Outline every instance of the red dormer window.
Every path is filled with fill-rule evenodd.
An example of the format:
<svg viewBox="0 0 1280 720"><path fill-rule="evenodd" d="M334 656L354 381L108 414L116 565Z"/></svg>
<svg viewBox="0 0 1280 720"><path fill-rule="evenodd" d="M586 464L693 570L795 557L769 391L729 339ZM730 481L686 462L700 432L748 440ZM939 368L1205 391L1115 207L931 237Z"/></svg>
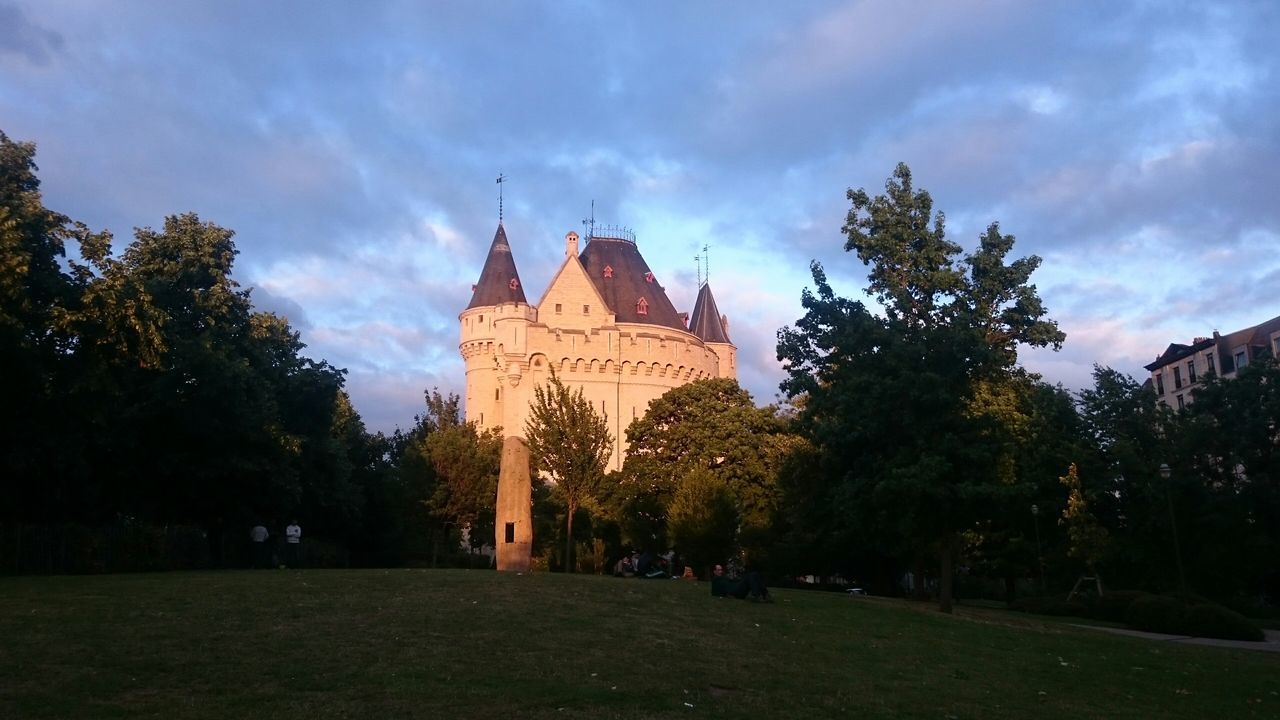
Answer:
<svg viewBox="0 0 1280 720"><path fill-rule="evenodd" d="M636 302L636 311L638 315L643 315L647 316L649 307L647 300L643 296Z"/></svg>
<svg viewBox="0 0 1280 720"><path fill-rule="evenodd" d="M613 278L614 271L611 266L606 265L603 270L603 276L605 279L609 279Z"/></svg>
<svg viewBox="0 0 1280 720"><path fill-rule="evenodd" d="M655 280L654 276L652 272L645 272L644 278L647 283L653 283Z"/></svg>
<svg viewBox="0 0 1280 720"><path fill-rule="evenodd" d="M473 293L475 292L477 288L477 284L472 284L471 287L471 289Z"/></svg>
<svg viewBox="0 0 1280 720"><path fill-rule="evenodd" d="M517 278L512 278L509 282L509 289L515 290L519 288L519 282Z"/></svg>

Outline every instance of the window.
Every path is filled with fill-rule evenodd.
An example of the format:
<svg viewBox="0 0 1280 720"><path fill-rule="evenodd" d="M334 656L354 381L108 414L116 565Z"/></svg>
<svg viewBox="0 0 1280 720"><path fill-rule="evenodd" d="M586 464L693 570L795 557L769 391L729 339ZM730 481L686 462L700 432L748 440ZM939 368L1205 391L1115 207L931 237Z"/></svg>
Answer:
<svg viewBox="0 0 1280 720"><path fill-rule="evenodd" d="M506 544L514 543L515 527L515 523L509 522L505 523L504 532L504 539Z"/></svg>
<svg viewBox="0 0 1280 720"><path fill-rule="evenodd" d="M1164 387L1162 375L1160 372L1155 375L1156 386L1156 390L1157 394L1162 396L1164 393Z"/></svg>
<svg viewBox="0 0 1280 720"><path fill-rule="evenodd" d="M1197 380L1197 378L1194 359L1187 362L1187 370L1188 374L1189 382L1194 384Z"/></svg>
<svg viewBox="0 0 1280 720"><path fill-rule="evenodd" d="M509 288L513 290L518 289L519 285L518 279L512 278L509 282Z"/></svg>
<svg viewBox="0 0 1280 720"><path fill-rule="evenodd" d="M1182 394L1178 394L1176 397L1177 406L1178 410L1184 410L1185 406L1184 396Z"/></svg>
<svg viewBox="0 0 1280 720"><path fill-rule="evenodd" d="M501 399L500 394L501 391L500 388L496 388L495 391L495 401L499 400Z"/></svg>
<svg viewBox="0 0 1280 720"><path fill-rule="evenodd" d="M583 314L589 314L590 310L589 305L583 305Z"/></svg>
<svg viewBox="0 0 1280 720"><path fill-rule="evenodd" d="M606 265L603 270L603 277L606 279L612 279L613 277L614 271L612 267L608 265Z"/></svg>
<svg viewBox="0 0 1280 720"><path fill-rule="evenodd" d="M1246 354L1244 350L1241 350L1234 353L1235 365L1237 371L1244 367L1248 364Z"/></svg>
<svg viewBox="0 0 1280 720"><path fill-rule="evenodd" d="M558 314L562 312L562 304L558 303L556 303L554 307L554 311Z"/></svg>
<svg viewBox="0 0 1280 720"><path fill-rule="evenodd" d="M656 280L652 272L645 272L644 278L647 283L652 283Z"/></svg>
<svg viewBox="0 0 1280 720"><path fill-rule="evenodd" d="M1208 371L1212 373L1216 373L1215 360L1215 351L1211 351L1210 353L1206 355L1207 367Z"/></svg>
<svg viewBox="0 0 1280 720"><path fill-rule="evenodd" d="M636 311L638 315L642 315L647 316L648 312L649 305L644 297L641 297L636 304Z"/></svg>
<svg viewBox="0 0 1280 720"><path fill-rule="evenodd" d="M1175 389L1181 389L1183 385L1181 372L1181 368L1175 366L1173 369L1174 381Z"/></svg>

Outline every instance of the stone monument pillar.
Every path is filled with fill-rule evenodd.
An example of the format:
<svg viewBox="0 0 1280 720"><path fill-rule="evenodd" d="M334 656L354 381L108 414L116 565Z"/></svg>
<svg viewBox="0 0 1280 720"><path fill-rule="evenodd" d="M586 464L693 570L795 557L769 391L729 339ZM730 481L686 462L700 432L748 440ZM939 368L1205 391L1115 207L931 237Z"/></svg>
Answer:
<svg viewBox="0 0 1280 720"><path fill-rule="evenodd" d="M527 572L530 568L532 545L532 504L529 448L521 437L509 436L504 439L501 461L496 503L496 531L495 535L496 565L499 571Z"/></svg>

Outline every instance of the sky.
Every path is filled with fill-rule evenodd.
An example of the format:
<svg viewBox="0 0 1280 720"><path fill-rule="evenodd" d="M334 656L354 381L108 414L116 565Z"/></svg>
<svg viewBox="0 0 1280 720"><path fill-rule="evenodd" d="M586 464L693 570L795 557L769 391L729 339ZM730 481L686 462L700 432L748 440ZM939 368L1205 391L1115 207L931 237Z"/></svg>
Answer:
<svg viewBox="0 0 1280 720"><path fill-rule="evenodd" d="M811 260L820 261L840 294L862 298L867 269L842 247L848 188L880 192L899 161L946 215L948 236L970 251L991 221L1018 238L1012 255L1044 258L1032 280L1067 339L1062 351L1025 350L1024 365L1073 391L1089 386L1094 363L1137 376L1170 343L1247 327L1280 314L1280 49L1280 2L876 0L811 2L547 1L339 2L0 0L0 131L35 143L45 205L97 229L111 230L121 251L136 227L161 227L166 216L189 211L237 233L236 277L259 308L286 315L313 357L347 369L347 390L370 431L410 427L428 389L464 394L457 325L498 224L498 174L504 174L504 223L528 296L535 303L563 257L564 235L588 217L634 229L640 250L679 311L691 311L698 285L697 255L707 256L711 285L739 352L739 380L761 404L776 400L783 372L775 351L777 330L798 320Z"/></svg>

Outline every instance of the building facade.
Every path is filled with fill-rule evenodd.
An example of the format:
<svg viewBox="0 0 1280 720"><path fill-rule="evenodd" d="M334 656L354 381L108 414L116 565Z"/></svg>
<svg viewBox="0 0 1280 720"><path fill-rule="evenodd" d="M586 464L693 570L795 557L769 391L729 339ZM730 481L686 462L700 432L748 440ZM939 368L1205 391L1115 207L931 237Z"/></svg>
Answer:
<svg viewBox="0 0 1280 720"><path fill-rule="evenodd" d="M1240 369L1263 356L1280 357L1280 317L1275 317L1260 324L1223 335L1215 330L1211 337L1197 337L1189 344L1173 343L1150 364L1144 366L1151 374L1151 384L1160 402L1179 411L1192 401L1192 391L1202 383L1206 374L1211 373L1228 379L1233 378Z"/></svg>
<svg viewBox="0 0 1280 720"><path fill-rule="evenodd" d="M639 251L633 237L625 231L597 231L579 251L579 235L567 233L564 260L537 304L528 303L503 225L499 224L479 281L475 284L471 301L459 317L461 329L459 349L466 365L465 416L483 429L501 427L505 436L523 437L535 387L548 381L552 367L570 388L581 388L585 396L607 419L616 444L608 469L620 469L626 455L626 427L645 412L650 402L674 387L702 378L736 377L736 349L728 337L728 319L720 314L708 283L702 286L691 315L677 311Z"/></svg>

